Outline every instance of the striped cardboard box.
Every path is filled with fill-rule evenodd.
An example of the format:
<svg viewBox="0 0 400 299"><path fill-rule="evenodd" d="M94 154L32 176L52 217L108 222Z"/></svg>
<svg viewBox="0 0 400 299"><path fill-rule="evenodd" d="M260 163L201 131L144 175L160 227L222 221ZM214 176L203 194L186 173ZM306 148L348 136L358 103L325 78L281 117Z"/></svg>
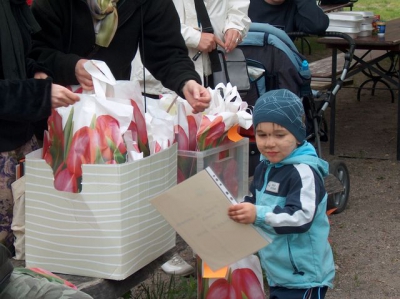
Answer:
<svg viewBox="0 0 400 299"><path fill-rule="evenodd" d="M176 184L177 164L177 149L175 144L173 147L141 160L117 165L83 165L82 193L72 193L55 190L53 186L53 174L51 168L42 158L41 149L28 155L26 161L26 266L43 268L53 272L118 280L124 279L154 260L175 246L175 231L150 203L149 199Z"/></svg>

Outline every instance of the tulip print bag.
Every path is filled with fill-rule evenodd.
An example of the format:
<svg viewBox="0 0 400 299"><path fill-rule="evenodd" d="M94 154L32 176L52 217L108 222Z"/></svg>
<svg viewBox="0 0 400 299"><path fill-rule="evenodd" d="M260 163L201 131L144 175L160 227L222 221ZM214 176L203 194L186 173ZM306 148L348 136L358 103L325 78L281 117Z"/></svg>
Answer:
<svg viewBox="0 0 400 299"><path fill-rule="evenodd" d="M198 255L197 257L198 299L213 299L230 298L253 299L265 299L263 277L259 258L255 255L251 255L223 269L213 272L207 268Z"/></svg>
<svg viewBox="0 0 400 299"><path fill-rule="evenodd" d="M53 110L48 120L48 130L45 134L43 150L43 157L53 170L54 178L54 185L57 190L77 193L82 190L82 164L116 164L125 163L127 150L123 137L124 133L130 128L133 117L134 106L124 92L129 86L122 88L112 88L117 83L105 63L89 61L91 68L87 68L93 79L95 94L79 93L80 101L67 107L61 107ZM108 93L116 97L108 97Z"/></svg>

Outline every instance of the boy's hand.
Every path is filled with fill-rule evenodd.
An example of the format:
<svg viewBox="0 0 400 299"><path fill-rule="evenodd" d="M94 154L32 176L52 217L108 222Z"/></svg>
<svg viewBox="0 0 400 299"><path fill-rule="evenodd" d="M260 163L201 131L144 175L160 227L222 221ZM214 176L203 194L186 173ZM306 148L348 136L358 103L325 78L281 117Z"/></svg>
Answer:
<svg viewBox="0 0 400 299"><path fill-rule="evenodd" d="M239 223L247 224L251 224L255 222L256 218L256 208L254 204L250 203L240 203L229 207L228 212L228 216L233 220Z"/></svg>

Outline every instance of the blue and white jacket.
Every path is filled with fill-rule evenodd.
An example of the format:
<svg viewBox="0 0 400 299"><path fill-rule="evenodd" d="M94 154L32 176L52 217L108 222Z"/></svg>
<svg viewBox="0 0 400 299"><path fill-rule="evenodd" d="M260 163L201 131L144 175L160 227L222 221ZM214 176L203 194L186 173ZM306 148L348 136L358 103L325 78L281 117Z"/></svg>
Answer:
<svg viewBox="0 0 400 299"><path fill-rule="evenodd" d="M323 178L328 175L329 164L318 157L313 146L306 142L295 150L287 158L276 164L271 164L264 156L255 171L254 180L250 188L253 197L246 197L245 201L255 203L257 212L255 225L260 228L272 239L272 243L259 251L260 260L267 277L269 286L301 289L322 286L333 287L333 282L335 271L332 251L328 240L328 236L330 227L326 213L327 201L327 194L325 190Z"/></svg>

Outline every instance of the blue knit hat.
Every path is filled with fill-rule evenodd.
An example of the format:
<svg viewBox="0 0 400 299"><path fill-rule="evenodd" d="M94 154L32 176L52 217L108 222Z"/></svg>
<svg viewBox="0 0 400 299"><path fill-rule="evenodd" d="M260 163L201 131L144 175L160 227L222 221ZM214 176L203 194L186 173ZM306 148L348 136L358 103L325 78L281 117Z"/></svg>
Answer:
<svg viewBox="0 0 400 299"><path fill-rule="evenodd" d="M270 91L264 94L259 98L257 100L253 112L253 125L256 130L257 125L262 122L270 122L278 124L285 128L294 135L298 142L303 142L306 137L306 129L304 121L304 109L300 98L290 91L285 89L279 89Z"/></svg>

